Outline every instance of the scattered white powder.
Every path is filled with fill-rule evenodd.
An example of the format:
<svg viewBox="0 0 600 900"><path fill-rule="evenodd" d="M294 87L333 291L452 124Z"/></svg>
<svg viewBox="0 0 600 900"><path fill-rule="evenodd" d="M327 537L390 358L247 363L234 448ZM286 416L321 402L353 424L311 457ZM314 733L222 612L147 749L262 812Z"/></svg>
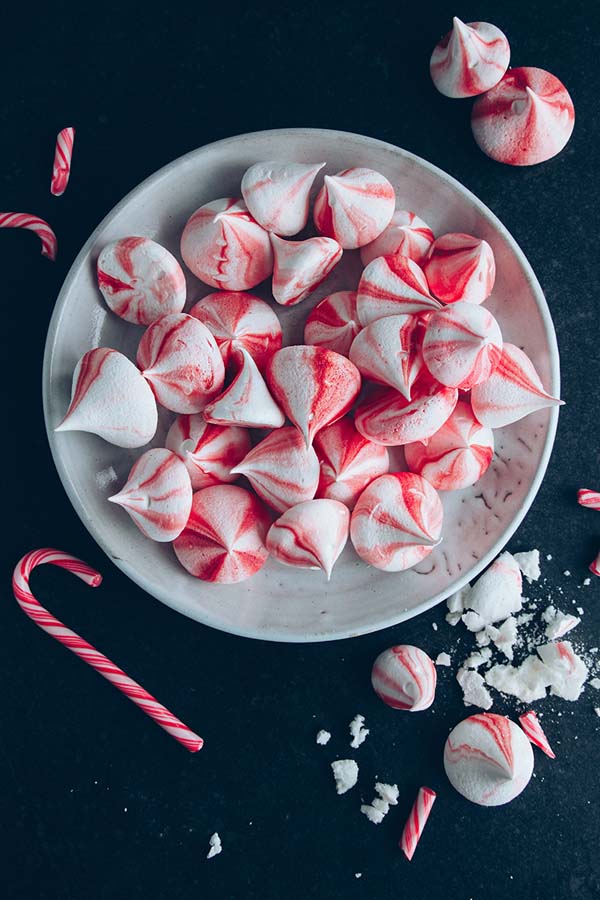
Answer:
<svg viewBox="0 0 600 900"><path fill-rule="evenodd" d="M553 558L551 554L547 554L546 556L546 560L551 561Z"/></svg>
<svg viewBox="0 0 600 900"><path fill-rule="evenodd" d="M516 617L516 623L518 627L528 623L534 619L534 613L522 613Z"/></svg>
<svg viewBox="0 0 600 900"><path fill-rule="evenodd" d="M349 727L350 734L352 738L350 746L355 749L359 747L363 743L370 732L369 729L364 728L365 719L363 715L357 714L354 719L350 722Z"/></svg>
<svg viewBox="0 0 600 900"><path fill-rule="evenodd" d="M558 610L553 605L549 605L542 614L542 620L546 623L545 634L550 640L554 640L562 636L578 625L581 619Z"/></svg>
<svg viewBox="0 0 600 900"><path fill-rule="evenodd" d="M600 679L598 678L592 678L589 682L590 685L594 688L600 690Z"/></svg>
<svg viewBox="0 0 600 900"><path fill-rule="evenodd" d="M316 736L316 743L320 745L326 745L331 738L331 733L323 729L320 729Z"/></svg>
<svg viewBox="0 0 600 900"><path fill-rule="evenodd" d="M357 879L358 879L362 877L362 873L358 872L353 876Z"/></svg>
<svg viewBox="0 0 600 900"><path fill-rule="evenodd" d="M381 823L389 811L390 805L397 805L398 801L399 791L397 785L376 782L375 787L375 791L379 796L372 801L370 805L362 804L360 810L372 823L377 825Z"/></svg>
<svg viewBox="0 0 600 900"><path fill-rule="evenodd" d="M432 629L435 631L439 630L438 629L438 624L434 622L432 624Z"/></svg>
<svg viewBox="0 0 600 900"><path fill-rule="evenodd" d="M358 778L358 765L354 760L348 759L338 760L331 763L331 766L335 780L337 794L341 795L345 793L356 785Z"/></svg>
<svg viewBox="0 0 600 900"><path fill-rule="evenodd" d="M215 832L210 838L209 841L210 848L206 858L209 859L214 857L222 852L222 845L221 840L219 834Z"/></svg>
<svg viewBox="0 0 600 900"><path fill-rule="evenodd" d="M435 661L435 665L440 666L451 666L451 658L447 652L441 652L437 657Z"/></svg>
<svg viewBox="0 0 600 900"><path fill-rule="evenodd" d="M476 670L460 668L456 677L463 691L463 699L465 706L474 705L488 710L494 704L491 696L485 687L484 679Z"/></svg>
<svg viewBox="0 0 600 900"><path fill-rule="evenodd" d="M588 577L586 577L583 582L583 586L589 586L591 583L591 579Z"/></svg>
<svg viewBox="0 0 600 900"><path fill-rule="evenodd" d="M540 564L540 554L538 548L533 550L514 554L514 557L522 573L526 578L529 583L536 581L540 578L541 573Z"/></svg>
<svg viewBox="0 0 600 900"><path fill-rule="evenodd" d="M97 487L103 492L119 479L113 466L110 466L96 473L96 479Z"/></svg>
<svg viewBox="0 0 600 900"><path fill-rule="evenodd" d="M583 608L578 606L576 609L577 612L579 616L582 616L584 614L584 610Z"/></svg>
<svg viewBox="0 0 600 900"><path fill-rule="evenodd" d="M566 577L570 577L571 573L570 570L565 570L563 573L564 576Z"/></svg>

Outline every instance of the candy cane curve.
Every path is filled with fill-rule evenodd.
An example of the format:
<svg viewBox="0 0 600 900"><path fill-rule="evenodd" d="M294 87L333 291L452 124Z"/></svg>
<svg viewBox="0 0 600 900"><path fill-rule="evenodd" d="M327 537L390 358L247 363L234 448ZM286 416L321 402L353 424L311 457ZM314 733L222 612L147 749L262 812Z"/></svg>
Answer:
<svg viewBox="0 0 600 900"><path fill-rule="evenodd" d="M583 488L584 489L579 489L577 494L578 502L581 506L597 510L600 510L600 492L594 490Z"/></svg>
<svg viewBox="0 0 600 900"><path fill-rule="evenodd" d="M0 212L0 228L23 228L32 231L37 234L41 241L42 245L42 255L53 261L56 259L57 249L57 238L51 226L43 219L34 215L26 213L10 212Z"/></svg>
<svg viewBox="0 0 600 900"><path fill-rule="evenodd" d="M420 787L419 791L403 830L400 842L400 847L408 860L412 859L413 855L429 816L437 795L433 790L427 787Z"/></svg>
<svg viewBox="0 0 600 900"><path fill-rule="evenodd" d="M29 580L32 570L41 564L52 564L70 571L90 586L98 587L103 579L100 573L70 554L50 548L44 548L27 553L15 567L12 584L15 597L23 611L40 627L87 663L132 701L169 734L190 752L196 752L202 748L203 740L163 706L140 685L86 641L64 625L50 613L36 600L29 586Z"/></svg>
<svg viewBox="0 0 600 900"><path fill-rule="evenodd" d="M69 181L75 131L73 127L68 127L61 130L57 136L53 166L50 192L55 196L61 196L65 191Z"/></svg>

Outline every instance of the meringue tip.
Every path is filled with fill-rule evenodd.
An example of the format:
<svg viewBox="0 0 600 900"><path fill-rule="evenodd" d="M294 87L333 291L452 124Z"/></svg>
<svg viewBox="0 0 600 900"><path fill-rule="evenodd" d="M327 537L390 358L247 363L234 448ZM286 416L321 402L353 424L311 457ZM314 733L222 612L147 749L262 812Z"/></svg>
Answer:
<svg viewBox="0 0 600 900"><path fill-rule="evenodd" d="M53 428L54 432L62 432L71 431L82 430L80 425L78 425L77 421L73 414L68 411L64 417L58 425Z"/></svg>

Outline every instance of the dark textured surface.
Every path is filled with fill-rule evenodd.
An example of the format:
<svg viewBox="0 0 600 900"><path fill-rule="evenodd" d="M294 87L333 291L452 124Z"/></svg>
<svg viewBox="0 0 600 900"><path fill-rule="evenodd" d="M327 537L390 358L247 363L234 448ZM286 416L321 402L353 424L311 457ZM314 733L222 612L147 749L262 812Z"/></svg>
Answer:
<svg viewBox="0 0 600 900"><path fill-rule="evenodd" d="M444 623L441 608L383 634L331 645L277 646L242 640L191 623L143 594L102 555L71 508L55 473L44 434L40 390L43 342L55 297L77 250L104 214L145 176L188 150L227 135L287 125L321 126L371 134L412 150L456 176L494 210L523 247L547 293L561 348L564 399L556 445L545 483L510 549L540 548L554 558L544 566L550 583L563 586L562 608L575 601L586 609L576 643L598 644L598 583L578 588L600 543L600 516L577 507L573 493L581 485L598 486L598 369L596 248L598 163L597 89L599 10L588 2L482 2L457 9L447 3L414 4L366 1L359 5L190 4L180 11L144 12L141 5L101 4L92 22L76 4L22 5L3 21L0 180L1 209L33 211L50 219L59 234L60 256L55 266L41 257L35 237L15 232L0 233L3 318L4 517L11 525L2 543L3 601L0 616L0 651L4 672L0 735L0 854L5 898L189 898L382 898L499 900L504 897L589 900L600 896L597 752L600 728L591 687L576 705L554 700L539 705L558 757L554 763L536 752L536 779L511 806L489 811L470 805L449 788L440 765L447 730L466 714L450 670L442 670L436 703L431 711L410 717L384 708L369 689L368 674L373 655L394 642L416 643L433 654L452 649L459 636ZM426 69L431 48L455 14L498 23L511 40L514 63L545 66L566 82L578 110L574 136L562 156L531 170L505 169L482 156L470 138L468 102L448 101L433 90ZM203 734L207 747L191 757L93 673L32 625L13 603L8 583L11 567L26 550L50 543L80 555L106 574L97 594L54 569L37 572L32 583L46 603ZM366 716L372 735L356 755L361 767L359 788L339 799L333 791L329 760L349 754L346 725L358 710ZM425 836L410 866L395 847L416 788L424 782L440 792ZM68 123L77 126L73 179L62 200L48 194L54 135ZM369 802L375 774L400 784L400 804L377 829L358 813L359 791ZM224 854L206 862L208 836L217 829L223 838ZM318 726L335 732L328 748L313 743ZM495 710L510 712L516 707L497 701Z"/></svg>

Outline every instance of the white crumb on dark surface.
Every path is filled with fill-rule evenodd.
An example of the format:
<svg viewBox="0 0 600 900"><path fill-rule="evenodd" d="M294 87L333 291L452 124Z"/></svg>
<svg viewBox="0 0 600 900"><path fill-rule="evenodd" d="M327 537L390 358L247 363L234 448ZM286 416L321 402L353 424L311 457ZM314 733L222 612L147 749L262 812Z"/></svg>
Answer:
<svg viewBox="0 0 600 900"><path fill-rule="evenodd" d="M435 660L435 666L444 666L448 667L451 666L451 658L449 654L445 652L440 652Z"/></svg>
<svg viewBox="0 0 600 900"><path fill-rule="evenodd" d="M222 845L221 840L219 834L216 832L212 834L209 840L209 844L210 848L206 858L209 859L214 857L222 852Z"/></svg>
<svg viewBox="0 0 600 900"><path fill-rule="evenodd" d="M353 760L347 759L332 761L331 766L335 780L337 794L340 795L344 794L356 785L358 778L358 764Z"/></svg>
<svg viewBox="0 0 600 900"><path fill-rule="evenodd" d="M370 730L364 727L365 719L363 715L357 714L349 724L349 729L352 740L351 738L350 746L355 750L363 744L370 732Z"/></svg>
<svg viewBox="0 0 600 900"><path fill-rule="evenodd" d="M317 732L316 738L316 743L319 745L326 745L331 738L331 733L326 730L322 729Z"/></svg>
<svg viewBox="0 0 600 900"><path fill-rule="evenodd" d="M389 811L390 806L398 804L399 789L397 785L378 782L375 785L375 791L378 796L374 798L371 804L365 804L361 805L360 810L373 824L377 825L381 823Z"/></svg>
<svg viewBox="0 0 600 900"><path fill-rule="evenodd" d="M438 624L435 622L433 622L432 625L432 629L435 631L439 630L438 629Z"/></svg>
<svg viewBox="0 0 600 900"><path fill-rule="evenodd" d="M489 692L485 686L484 678L474 669L470 669L460 668L457 673L457 680L463 691L463 701L466 706L476 706L486 710L491 708L493 704L493 700Z"/></svg>
<svg viewBox="0 0 600 900"><path fill-rule="evenodd" d="M514 557L522 573L529 583L539 580L541 575L540 560L540 554L538 549L514 554Z"/></svg>

